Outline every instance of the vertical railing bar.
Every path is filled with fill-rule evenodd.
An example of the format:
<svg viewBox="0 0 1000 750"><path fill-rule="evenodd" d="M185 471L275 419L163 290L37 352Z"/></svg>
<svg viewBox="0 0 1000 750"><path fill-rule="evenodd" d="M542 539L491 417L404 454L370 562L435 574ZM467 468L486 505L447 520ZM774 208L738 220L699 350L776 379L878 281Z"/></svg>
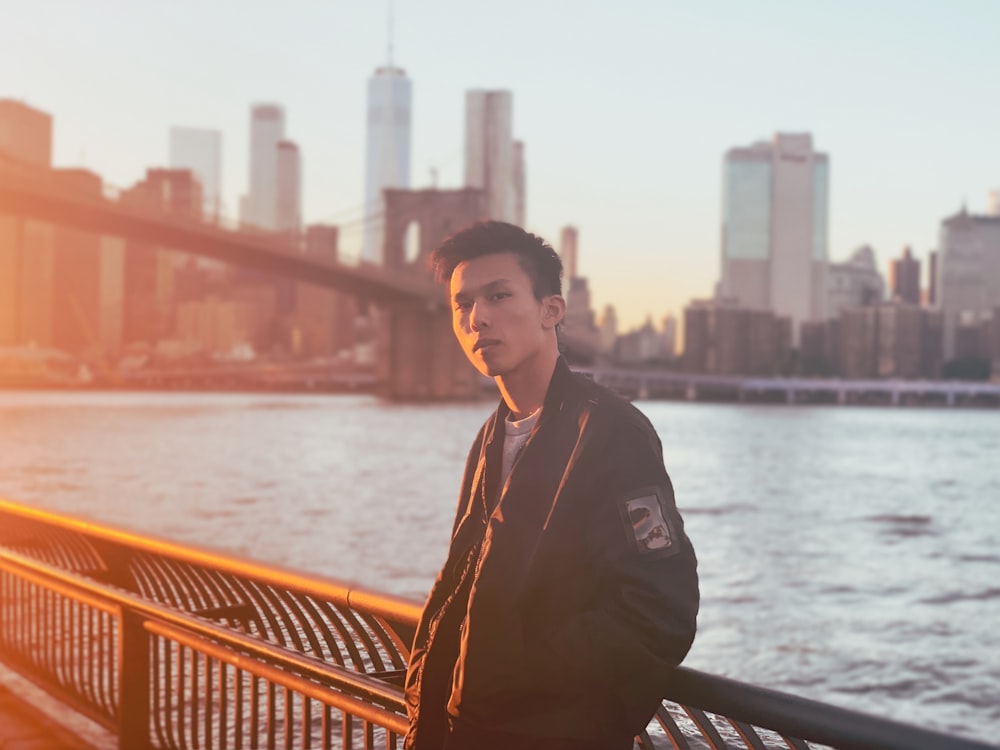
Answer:
<svg viewBox="0 0 1000 750"><path fill-rule="evenodd" d="M74 602L73 612L75 636L74 645L74 671L77 694L86 701L86 683L84 666L86 637L85 626L85 617L86 605L78 600Z"/></svg>
<svg viewBox="0 0 1000 750"><path fill-rule="evenodd" d="M67 645L70 635L65 614L65 608L69 600L62 595L58 595L55 610L56 627L58 628L58 638L55 648L55 656L58 667L58 684L67 689L71 686L67 659L68 651Z"/></svg>
<svg viewBox="0 0 1000 750"><path fill-rule="evenodd" d="M191 714L190 726L191 732L191 745L194 750L200 750L199 733L199 697L198 692L199 678L199 653L195 648L189 649L191 656L190 700Z"/></svg>
<svg viewBox="0 0 1000 750"><path fill-rule="evenodd" d="M260 582L257 587L262 599L266 602L265 615L270 614L275 626L275 635L280 638L279 644L289 648L288 640L291 640L291 648L304 653L302 638L294 622L294 615L285 605L272 585Z"/></svg>
<svg viewBox="0 0 1000 750"><path fill-rule="evenodd" d="M295 695L290 687L284 687L284 744L285 750L293 750L294 746L294 733L296 725L294 719L294 699Z"/></svg>
<svg viewBox="0 0 1000 750"><path fill-rule="evenodd" d="M121 705L121 682L118 668L120 655L116 646L123 636L118 618L106 612L102 612L103 621L101 632L106 635L103 641L104 647L104 667L103 672L104 678L106 706L111 710Z"/></svg>
<svg viewBox="0 0 1000 750"><path fill-rule="evenodd" d="M115 622L117 633L117 649L109 649L115 656L114 668L108 668L114 678L108 682L117 695L118 733L120 747L130 750L147 750L151 747L150 726L150 686L151 636L145 628L142 616L126 607L118 617L107 616ZM110 622L103 626L110 632Z"/></svg>
<svg viewBox="0 0 1000 750"><path fill-rule="evenodd" d="M174 682L175 674L178 670L173 668L178 665L178 655L181 647L170 639L163 638L164 654L164 681L166 689L165 694L165 711L164 715L167 723L167 734L169 741L169 747L174 748L181 742L176 713L173 709L174 698L180 696L179 689L175 690Z"/></svg>
<svg viewBox="0 0 1000 750"><path fill-rule="evenodd" d="M178 718L177 727L177 739L180 746L187 747L186 737L186 715L187 711L186 688L186 670L185 668L187 647L177 643L177 714Z"/></svg>
<svg viewBox="0 0 1000 750"><path fill-rule="evenodd" d="M165 582L157 575L151 553L140 551L133 555L130 567L133 577L142 595L159 603L172 604L173 594L165 589Z"/></svg>
<svg viewBox="0 0 1000 750"><path fill-rule="evenodd" d="M204 708L204 721L205 743L206 748L212 748L214 713L214 703L212 693L213 688L212 669L213 660L206 654L204 658L205 669L204 684L205 703Z"/></svg>
<svg viewBox="0 0 1000 750"><path fill-rule="evenodd" d="M343 750L353 750L354 745L353 740L353 714L349 713L346 709L342 709L342 746Z"/></svg>
<svg viewBox="0 0 1000 750"><path fill-rule="evenodd" d="M809 744L805 741L799 738L784 736L786 735L781 735L781 737L789 747L792 750L811 750Z"/></svg>
<svg viewBox="0 0 1000 750"><path fill-rule="evenodd" d="M40 653L42 657L44 668L53 680L58 679L58 665L54 655L55 640L52 636L56 623L54 617L54 612L57 595L49 589L45 588L42 603L42 614L40 624L41 630Z"/></svg>
<svg viewBox="0 0 1000 750"><path fill-rule="evenodd" d="M768 750L757 733L756 728L752 725L729 717L725 717L728 722L736 731L742 739L748 750Z"/></svg>
<svg viewBox="0 0 1000 750"><path fill-rule="evenodd" d="M322 638L322 644L316 639L317 656L326 660L327 654L322 648L324 644L331 657L339 650L337 638L329 626L329 619L316 605L310 596L303 594L299 594L299 604L307 614L312 624L310 630L314 636L317 631Z"/></svg>
<svg viewBox="0 0 1000 750"><path fill-rule="evenodd" d="M259 635L265 633L266 629L264 622L261 617L260 609L249 586L249 582L239 576L232 576L229 582L230 586L234 590L235 599L249 607L253 613L252 620L246 621L241 621L242 631L250 633L255 632Z"/></svg>
<svg viewBox="0 0 1000 750"><path fill-rule="evenodd" d="M270 640L282 646L287 645L281 625L275 616L262 590L267 586L250 579L246 580L248 597L252 600L259 615L263 615L272 635L269 639L263 627L260 635L266 640Z"/></svg>
<svg viewBox="0 0 1000 750"><path fill-rule="evenodd" d="M313 699L307 696L303 695L302 706L302 743L301 750L310 750L312 743L312 707Z"/></svg>
<svg viewBox="0 0 1000 750"><path fill-rule="evenodd" d="M58 681L58 665L55 654L56 640L53 636L57 625L54 614L57 595L50 589L43 589L41 626L44 636L40 642L43 665L43 670L47 672L54 681Z"/></svg>
<svg viewBox="0 0 1000 750"><path fill-rule="evenodd" d="M362 658L352 637L348 627L341 615L339 607L330 602L325 601L317 603L335 629L339 636L339 644L347 651L356 671L361 671L358 666ZM346 659L340 652L333 654L335 662L342 666L347 666Z"/></svg>
<svg viewBox="0 0 1000 750"><path fill-rule="evenodd" d="M236 668L234 678L234 750L242 750L243 744L243 703L244 697L243 684L244 674L243 670Z"/></svg>
<svg viewBox="0 0 1000 750"><path fill-rule="evenodd" d="M224 662L219 662L219 683L218 687L219 695L219 740L221 750L226 750L228 743L228 682L227 677L228 665Z"/></svg>
<svg viewBox="0 0 1000 750"><path fill-rule="evenodd" d="M99 695L102 706L105 710L110 709L115 717L120 718L120 710L113 692L113 678L108 669L109 654L108 641L109 618L105 612L98 610L98 634L99 656L98 663L99 671L98 675Z"/></svg>
<svg viewBox="0 0 1000 750"><path fill-rule="evenodd" d="M276 729L276 692L275 685L269 680L265 681L266 687L267 726L266 727L267 739L266 743L269 750L275 747Z"/></svg>
<svg viewBox="0 0 1000 750"><path fill-rule="evenodd" d="M250 714L251 734L250 738L251 746L251 750L258 750L258 740L259 734L258 727L260 722L259 709L259 678L255 675L251 675L252 698L251 699Z"/></svg>
<svg viewBox="0 0 1000 750"><path fill-rule="evenodd" d="M32 585L33 594L31 598L32 606L32 612L30 622L32 629L30 636L31 654L31 662L37 669L39 665L39 661L37 653L37 644L40 638L40 625L39 620L41 616L39 598L37 593L41 587Z"/></svg>
<svg viewBox="0 0 1000 750"><path fill-rule="evenodd" d="M376 647L389 656L393 668L401 668L406 666L407 656L402 652L398 635L392 627L390 623L383 618L362 612L361 617L375 636ZM381 669L385 667L377 667Z"/></svg>
<svg viewBox="0 0 1000 750"><path fill-rule="evenodd" d="M24 604L25 617L24 636L22 650L22 656L26 662L33 664L33 658L31 650L31 646L34 636L34 628L35 606L33 592L34 585L29 582L25 582L24 587L25 591Z"/></svg>
<svg viewBox="0 0 1000 750"><path fill-rule="evenodd" d="M92 608L89 608L88 618L89 630L89 648L88 646L89 659L88 680L92 687L93 695L93 701L95 705L100 705L100 681L97 671L100 667L100 655L102 647L101 637L95 624L99 619L99 613Z"/></svg>
<svg viewBox="0 0 1000 750"><path fill-rule="evenodd" d="M202 571L200 566L190 563L179 561L174 561L179 571L181 571L187 580L189 586L188 591L192 597L190 609L204 609L222 605L208 587L202 575ZM196 596L199 601L195 601Z"/></svg>
<svg viewBox="0 0 1000 750"><path fill-rule="evenodd" d="M150 700L151 704L150 713L151 722L153 726L157 744L162 747L166 745L162 722L162 715L161 708L163 691L161 681L163 676L161 666L161 657L162 637L150 634L151 649L150 666L151 677Z"/></svg>
<svg viewBox="0 0 1000 750"><path fill-rule="evenodd" d="M332 721L331 710L330 706L323 702L322 706L321 729L321 736L320 741L322 750L332 750L332 729L331 725Z"/></svg>
<svg viewBox="0 0 1000 750"><path fill-rule="evenodd" d="M311 608L308 604L308 597L299 595L284 589L274 589L277 600L289 614L288 627L296 633L296 649L302 652L306 652L306 641L318 658L322 658L323 654L322 646L315 634L316 626L322 623L316 623L310 612Z"/></svg>

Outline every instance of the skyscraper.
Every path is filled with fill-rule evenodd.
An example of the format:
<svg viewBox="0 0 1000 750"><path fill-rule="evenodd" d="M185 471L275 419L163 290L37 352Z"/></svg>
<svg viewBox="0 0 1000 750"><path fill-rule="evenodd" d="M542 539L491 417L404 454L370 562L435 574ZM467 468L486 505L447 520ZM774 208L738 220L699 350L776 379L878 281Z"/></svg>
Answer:
<svg viewBox="0 0 1000 750"><path fill-rule="evenodd" d="M185 254L161 248L146 241L128 240L124 266L123 320L123 338L125 344L143 342L152 345L169 335L172 324L175 299L175 279L177 271L188 259ZM157 210L182 219L200 218L203 203L200 184L190 170L148 169L145 178L122 194L121 201L125 205Z"/></svg>
<svg viewBox="0 0 1000 750"><path fill-rule="evenodd" d="M272 104L261 104L251 107L251 124L249 178L248 192L241 200L241 223L258 228L272 230L277 228L277 183L278 143L284 139L284 112L280 106Z"/></svg>
<svg viewBox="0 0 1000 750"><path fill-rule="evenodd" d="M221 193L222 137L220 131L181 127L171 127L169 139L169 166L173 169L187 169L194 173L201 184L203 200L203 215L208 221L217 222L221 214Z"/></svg>
<svg viewBox="0 0 1000 750"><path fill-rule="evenodd" d="M30 219L4 214L0 210L0 346L33 341L41 345L50 345L52 332L51 310L53 285L52 268L52 230L50 225ZM52 143L52 116L15 100L0 99L0 158L26 167L48 169L51 165Z"/></svg>
<svg viewBox="0 0 1000 750"><path fill-rule="evenodd" d="M948 359L956 355L955 336L961 317L983 316L1000 307L1000 215L970 215L964 207L959 213L944 220L940 228L940 248L937 266L936 303L944 311L944 357Z"/></svg>
<svg viewBox="0 0 1000 750"><path fill-rule="evenodd" d="M573 226L566 226L561 229L559 254L564 268L564 276L568 281L577 277L578 229Z"/></svg>
<svg viewBox="0 0 1000 750"><path fill-rule="evenodd" d="M34 166L47 167L51 166L52 146L52 118L49 114L18 101L7 99L0 99L0 152L11 158Z"/></svg>
<svg viewBox="0 0 1000 750"><path fill-rule="evenodd" d="M907 304L920 305L920 261L914 258L910 247L905 247L901 257L891 261L890 266L889 280L891 297Z"/></svg>
<svg viewBox="0 0 1000 750"><path fill-rule="evenodd" d="M298 146L290 141L284 140L277 143L277 159L276 182L277 186L275 228L280 231L300 232L301 228L301 164Z"/></svg>
<svg viewBox="0 0 1000 750"><path fill-rule="evenodd" d="M855 307L878 305L884 298L885 283L877 267L874 250L866 244L855 250L849 259L841 262L828 264L826 275L827 284L825 310L825 315L828 319L837 318L843 310Z"/></svg>
<svg viewBox="0 0 1000 750"><path fill-rule="evenodd" d="M512 130L512 94L508 91L469 90L466 95L465 166L465 186L483 189L486 193L486 205L489 218L502 221L517 222L516 172L517 168ZM523 175L524 168L522 164L520 170Z"/></svg>
<svg viewBox="0 0 1000 750"><path fill-rule="evenodd" d="M366 135L367 147L365 185L364 226L362 258L374 263L383 263L384 211L383 190L387 188L407 189L410 185L410 165L412 86L403 69L392 66L391 51L387 65L378 68L368 82L368 101Z"/></svg>
<svg viewBox="0 0 1000 750"><path fill-rule="evenodd" d="M805 321L822 319L825 313L827 248L829 163L827 155L813 150L811 134L777 133L772 142L759 142L749 147L732 149L725 155L724 168L721 296L737 300L742 306L773 311L792 320L793 336L797 342L799 324Z"/></svg>

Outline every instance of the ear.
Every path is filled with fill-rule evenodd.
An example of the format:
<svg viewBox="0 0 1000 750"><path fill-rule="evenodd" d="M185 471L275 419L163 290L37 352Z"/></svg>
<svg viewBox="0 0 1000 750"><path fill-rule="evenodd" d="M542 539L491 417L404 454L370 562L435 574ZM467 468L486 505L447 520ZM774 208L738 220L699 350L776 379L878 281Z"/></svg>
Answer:
<svg viewBox="0 0 1000 750"><path fill-rule="evenodd" d="M560 295L547 295L542 302L542 322L544 327L549 328L555 328L563 319L566 309L566 303L564 298Z"/></svg>

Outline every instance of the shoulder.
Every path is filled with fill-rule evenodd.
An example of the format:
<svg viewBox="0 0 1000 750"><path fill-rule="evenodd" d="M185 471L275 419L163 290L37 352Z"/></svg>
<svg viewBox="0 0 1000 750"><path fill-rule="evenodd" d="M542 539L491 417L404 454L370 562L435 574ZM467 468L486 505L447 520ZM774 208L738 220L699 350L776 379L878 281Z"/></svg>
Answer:
<svg viewBox="0 0 1000 750"><path fill-rule="evenodd" d="M659 441L655 429L647 416L626 399L610 389L595 382L584 374L572 373L572 389L582 409L590 413L599 424L605 425L608 430L621 438L629 438L654 441L659 449Z"/></svg>

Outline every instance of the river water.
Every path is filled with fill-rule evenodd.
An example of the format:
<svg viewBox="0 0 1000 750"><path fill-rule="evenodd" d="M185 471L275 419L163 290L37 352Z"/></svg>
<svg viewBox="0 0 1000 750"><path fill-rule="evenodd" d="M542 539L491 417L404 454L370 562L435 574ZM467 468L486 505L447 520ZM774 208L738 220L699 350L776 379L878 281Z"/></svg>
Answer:
<svg viewBox="0 0 1000 750"><path fill-rule="evenodd" d="M698 555L703 597L698 636L686 663L694 668L941 730L1000 742L1000 420L995 411L699 404L637 401L659 432L681 511ZM21 502L422 599L444 559L466 450L493 404L390 405L367 396L251 394L0 392L0 496Z"/></svg>

